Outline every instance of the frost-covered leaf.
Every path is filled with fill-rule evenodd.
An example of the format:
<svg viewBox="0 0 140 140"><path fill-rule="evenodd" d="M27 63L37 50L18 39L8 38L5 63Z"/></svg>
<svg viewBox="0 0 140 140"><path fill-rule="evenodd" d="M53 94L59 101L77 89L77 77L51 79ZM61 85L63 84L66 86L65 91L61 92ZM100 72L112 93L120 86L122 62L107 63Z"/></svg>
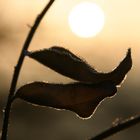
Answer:
<svg viewBox="0 0 140 140"><path fill-rule="evenodd" d="M78 83L62 84L53 84L41 82L35 82L25 85L18 89L18 91L16 93L16 98L20 98L30 103L38 105L51 107L59 109L64 109L72 111L79 115L80 117L85 118L89 117L92 115L96 108L99 104L104 98L113 96L117 91L116 87L112 84L110 83L90 84L85 84L77 82Z"/></svg>
<svg viewBox="0 0 140 140"><path fill-rule="evenodd" d="M95 69L83 60L68 50L64 48L55 46L57 47L51 47L51 48L38 51L30 52L28 56L34 59L48 67L59 73L63 75L82 82L90 83L94 84L99 83L106 81L108 81L114 83L115 85L119 85L123 80L125 76L131 68L132 66L131 51L129 48L126 56L118 66L112 71L108 73L104 73L96 71Z"/></svg>

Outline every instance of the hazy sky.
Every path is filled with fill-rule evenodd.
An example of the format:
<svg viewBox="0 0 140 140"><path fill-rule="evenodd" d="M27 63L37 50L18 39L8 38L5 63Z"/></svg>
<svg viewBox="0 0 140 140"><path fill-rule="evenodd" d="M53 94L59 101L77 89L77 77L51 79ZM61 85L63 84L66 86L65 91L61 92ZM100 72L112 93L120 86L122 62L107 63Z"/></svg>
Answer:
<svg viewBox="0 0 140 140"><path fill-rule="evenodd" d="M107 107L105 111L107 113L102 112L102 108L99 113L106 118L109 118L113 113L120 114L131 114L131 112L139 112L139 96L140 98L139 90L140 92L139 86L140 80L139 76L140 66L140 38L139 40L140 32L140 0L56 0L56 1L47 14L43 20L38 30L37 31L31 44L29 50L36 50L44 48L48 48L52 46L57 45L62 46L71 50L71 51L85 59L88 63L92 65L99 70L107 72L112 70L124 57L129 47L133 48L132 49L133 67L129 73L127 78L122 87L120 88L116 98L112 102L111 106L107 101ZM21 50L24 41L26 37L29 30L29 26L33 24L35 18L40 12L47 2L47 0L0 0L0 69L0 93L3 89L5 95L7 95L13 72L15 66ZM88 1L97 3L103 10L105 15L105 24L103 29L97 36L87 39L81 38L73 34L68 24L68 16L72 8L77 4L83 1ZM62 76L30 59L26 57L24 64L22 68L21 73L18 84L18 87L28 82L35 80L43 80L51 82L64 82L73 81L70 79ZM109 113L108 107L117 109L115 111L110 109ZM89 122L88 127L90 123L92 129L93 125ZM100 121L100 117L96 117L99 119L98 122ZM83 131L79 130L79 134ZM22 125L28 124L27 122ZM113 119L112 117L109 121ZM103 120L103 122L107 122ZM87 132L89 131L87 128Z"/></svg>
<svg viewBox="0 0 140 140"><path fill-rule="evenodd" d="M140 46L139 48L140 42L139 38L140 30L139 26L140 24L140 11L139 4L140 6L140 1L136 0L88 0L86 1L94 2L100 6L103 10L105 15L105 24L103 29L97 36L87 39L81 38L75 35L71 30L68 24L68 16L72 8L77 4L85 0L56 0L53 6L43 20L40 27L37 32L30 47L30 50L34 50L38 49L47 48L51 46L56 45L62 46L69 49L78 55L87 60L90 64L94 65L97 69L102 70L109 71L115 67L121 60L124 56L126 52L128 47L132 47L132 53L134 64L134 70L130 73L138 71L140 67L139 60ZM1 21L0 25L1 35L1 45L2 53L1 57L9 56L10 57L0 60L4 63L6 63L5 69L11 68L15 64L25 38L30 28L26 25L32 25L34 20L36 16L42 9L46 3L46 0L38 1L40 0L11 0L5 1L0 1L0 11ZM133 76L134 80L138 81L137 76ZM11 42L13 44L11 47ZM10 62L8 65L8 61Z"/></svg>

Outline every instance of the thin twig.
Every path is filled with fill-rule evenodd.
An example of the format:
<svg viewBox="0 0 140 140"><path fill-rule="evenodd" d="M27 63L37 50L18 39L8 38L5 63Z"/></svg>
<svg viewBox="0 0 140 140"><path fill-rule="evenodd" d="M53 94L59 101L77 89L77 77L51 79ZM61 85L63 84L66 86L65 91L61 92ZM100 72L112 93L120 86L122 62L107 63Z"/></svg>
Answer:
<svg viewBox="0 0 140 140"><path fill-rule="evenodd" d="M96 136L90 139L91 140L102 140L112 135L117 133L118 132L128 128L132 126L138 124L136 123L140 123L140 116L136 116L134 117L130 117L130 118L123 121L118 124L117 124L114 126L108 129Z"/></svg>
<svg viewBox="0 0 140 140"><path fill-rule="evenodd" d="M17 83L17 82L21 68L24 60L25 56L24 52L27 50L31 42L36 30L38 27L41 21L45 14L49 9L55 0L50 0L49 2L42 11L37 17L32 28L31 29L26 39L21 52L17 65L16 64L15 68L12 81L11 84L11 85L8 98L7 101L7 102L4 114L3 124L2 133L1 140L7 140L7 134L8 130L9 118L11 107L12 102L12 98L14 95Z"/></svg>

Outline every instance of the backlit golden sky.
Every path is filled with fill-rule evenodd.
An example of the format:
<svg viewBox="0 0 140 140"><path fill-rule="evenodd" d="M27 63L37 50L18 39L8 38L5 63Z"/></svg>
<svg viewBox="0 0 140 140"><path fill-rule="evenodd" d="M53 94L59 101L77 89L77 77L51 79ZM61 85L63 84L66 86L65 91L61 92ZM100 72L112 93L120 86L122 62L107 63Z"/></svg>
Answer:
<svg viewBox="0 0 140 140"><path fill-rule="evenodd" d="M140 83L140 33L140 0L55 0L53 5L43 20L36 33L30 46L29 50L36 50L44 48L48 48L55 45L63 46L84 59L98 70L106 72L111 71L124 57L129 47L133 48L132 49L133 68L128 74L127 78L118 91L115 97L104 101L97 110L94 117L86 121L80 120L74 116L76 115L68 111L58 111L46 108L33 107L21 101L17 101L12 108L10 130L10 140L21 139L29 139L33 138L34 140L43 139L51 139L49 140L59 139L63 140L68 139L75 139L79 140L83 139L87 139L101 131L109 127L113 120L118 117L121 118L126 118L139 112L140 87L139 83ZM2 111L4 107L4 103L8 94L11 81L12 74L27 34L29 32L29 28L33 23L36 17L49 0L0 0L0 127L2 124ZM81 1L87 1L94 2L102 8L105 14L105 24L103 29L97 36L87 39L81 38L73 34L68 24L68 15L72 8ZM18 87L32 81L45 81L58 83L59 82L63 83L72 81L73 80L63 76L51 70L28 58L26 58L23 65L18 82ZM121 140L128 139L126 140L139 139L139 126L135 127L114 136L109 140Z"/></svg>
<svg viewBox="0 0 140 140"><path fill-rule="evenodd" d="M69 49L78 55L87 60L90 64L94 66L98 69L102 71L109 71L113 69L123 58L127 50L131 46L134 65L134 69L129 73L132 74L133 72L133 78L136 83L138 80L136 74L139 70L140 66L139 62L140 44L139 33L140 35L140 11L139 4L140 6L140 1L136 0L86 0L87 1L94 2L100 6L103 10L105 14L105 24L103 29L97 36L87 39L81 38L73 34L68 24L68 17L69 13L74 6L79 3L85 0L56 0L56 1L49 11L45 17L36 33L32 43L29 50L35 50L44 48L48 48L54 45L62 46ZM1 47L3 52L1 57L5 57L8 56L8 60L4 59L2 62L8 64L4 67L7 71L7 73L16 62L20 52L22 45L29 30L28 25L32 25L36 16L43 8L47 1L45 0L11 0L5 1L0 1L0 11L1 21L0 25L1 33L4 29L9 33L5 33L4 40L9 39L7 42L3 42L1 46L8 46L6 47ZM35 62L29 61L27 67L31 67L30 62L40 67L40 65ZM48 79L54 81L55 78L52 78L54 76L49 76ZM33 71L33 76L36 75ZM42 69L45 67L41 66ZM54 77L59 78L55 75ZM11 47L11 42L13 44ZM60 82L62 80L60 77ZM50 73L53 74L53 72Z"/></svg>

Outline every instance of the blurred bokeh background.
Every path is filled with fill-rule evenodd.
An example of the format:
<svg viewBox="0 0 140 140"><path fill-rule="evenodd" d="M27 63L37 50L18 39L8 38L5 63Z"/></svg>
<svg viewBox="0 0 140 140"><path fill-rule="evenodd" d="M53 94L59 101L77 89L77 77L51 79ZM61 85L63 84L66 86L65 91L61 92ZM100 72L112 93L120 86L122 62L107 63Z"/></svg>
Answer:
<svg viewBox="0 0 140 140"><path fill-rule="evenodd" d="M107 72L112 70L124 57L128 48L132 47L133 68L129 73L126 80L118 90L117 94L114 98L105 100L90 119L86 120L81 120L73 113L69 111L60 111L48 108L33 106L22 101L18 100L13 104L11 114L9 130L9 140L47 140L85 140L93 136L111 126L113 121L117 118L124 119L132 115L140 114L140 80L139 76L140 66L140 41L139 37L140 33L140 7L139 9L140 1L136 0L86 0L95 2L102 8L105 13L105 25L102 31L95 37L86 39L78 37L72 33L68 24L68 16L73 6L84 0L56 0L56 1L43 20L37 31L31 44L29 50L36 50L44 48L48 48L55 45L62 46L70 50L83 58L90 64L94 66L97 70ZM11 80L14 68L17 62L24 41L29 31L29 26L33 24L34 20L48 1L49 0L0 0L0 77L0 129L2 126L3 110L5 105ZM34 80L53 82L64 83L72 82L73 80L58 74L51 70L28 58L26 58L23 65L18 82L18 87ZM113 136L107 139L110 140L126 140L139 139L140 135L139 133L140 125L137 125Z"/></svg>

